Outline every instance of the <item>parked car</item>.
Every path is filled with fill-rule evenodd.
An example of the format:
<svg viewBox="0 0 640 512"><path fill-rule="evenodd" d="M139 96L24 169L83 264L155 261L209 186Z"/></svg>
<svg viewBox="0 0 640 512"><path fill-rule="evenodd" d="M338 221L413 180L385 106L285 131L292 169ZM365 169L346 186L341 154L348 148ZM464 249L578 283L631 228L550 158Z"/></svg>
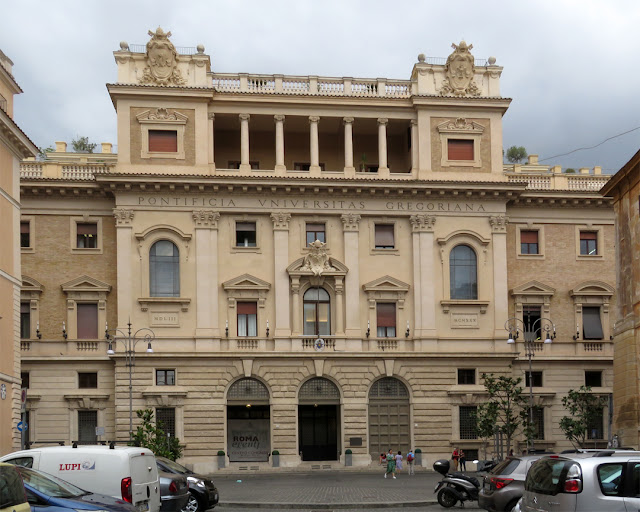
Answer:
<svg viewBox="0 0 640 512"><path fill-rule="evenodd" d="M68 482L39 471L23 467L16 467L22 478L32 512L72 512L76 511L99 512L136 512L137 508L121 499L83 490Z"/></svg>
<svg viewBox="0 0 640 512"><path fill-rule="evenodd" d="M183 475L187 478L190 495L189 500L185 508L185 512L202 512L211 508L215 507L219 500L219 496L218 491L212 479L205 475L195 473L176 462L163 457L156 457L158 468L159 471Z"/></svg>
<svg viewBox="0 0 640 512"><path fill-rule="evenodd" d="M0 463L0 512L30 512L30 506L27 499L22 479L16 467L12 465Z"/></svg>
<svg viewBox="0 0 640 512"><path fill-rule="evenodd" d="M166 472L158 471L159 481L160 485L161 503L160 512L180 512L186 507L190 495L187 480L185 476Z"/></svg>
<svg viewBox="0 0 640 512"><path fill-rule="evenodd" d="M588 512L627 512L631 510L640 510L640 452L628 452L602 451L596 454L582 453L546 456L535 462L531 467L525 481L525 489L520 505L521 512L533 512L554 511L571 512L575 511Z"/></svg>
<svg viewBox="0 0 640 512"><path fill-rule="evenodd" d="M529 455L518 457L509 457L499 463L484 476L482 487L479 494L478 501L480 507L491 512L510 512L522 496L524 489L524 483L528 470L535 461L544 456L542 455Z"/></svg>
<svg viewBox="0 0 640 512"><path fill-rule="evenodd" d="M158 512L160 508L160 493L156 463L153 453L145 448L109 446L78 446L74 445L36 448L11 453L0 458L0 462L5 462L42 471L62 479L88 491L118 498L134 505L139 512Z"/></svg>

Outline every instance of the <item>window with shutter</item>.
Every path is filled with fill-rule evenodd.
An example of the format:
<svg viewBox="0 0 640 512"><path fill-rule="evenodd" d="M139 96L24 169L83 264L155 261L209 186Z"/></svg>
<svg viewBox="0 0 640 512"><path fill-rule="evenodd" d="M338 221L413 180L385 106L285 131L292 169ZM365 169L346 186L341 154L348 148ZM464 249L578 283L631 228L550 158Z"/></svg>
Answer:
<svg viewBox="0 0 640 512"><path fill-rule="evenodd" d="M395 248L394 233L394 224L375 224L375 249L391 249Z"/></svg>
<svg viewBox="0 0 640 512"><path fill-rule="evenodd" d="M580 255L598 255L597 238L597 232L593 231L580 231Z"/></svg>
<svg viewBox="0 0 640 512"><path fill-rule="evenodd" d="M239 337L257 336L257 303L253 302L237 302L237 332Z"/></svg>
<svg viewBox="0 0 640 512"><path fill-rule="evenodd" d="M604 338L600 314L600 307L583 307L582 309L583 331L583 339L588 340L600 340Z"/></svg>
<svg viewBox="0 0 640 512"><path fill-rule="evenodd" d="M149 152L157 152L176 153L178 150L177 135L177 131L173 130L149 130Z"/></svg>
<svg viewBox="0 0 640 512"><path fill-rule="evenodd" d="M97 304L78 303L77 306L77 339L98 339L98 308Z"/></svg>
<svg viewBox="0 0 640 512"><path fill-rule="evenodd" d="M76 223L76 238L77 242L76 247L82 249L90 248L94 249L98 247L98 228L97 223Z"/></svg>
<svg viewBox="0 0 640 512"><path fill-rule="evenodd" d="M377 329L377 337L396 337L396 303L377 303L376 306L377 319L376 323Z"/></svg>
<svg viewBox="0 0 640 512"><path fill-rule="evenodd" d="M539 238L537 230L531 230L525 231L520 231L521 241L521 254L539 254Z"/></svg>
<svg viewBox="0 0 640 512"><path fill-rule="evenodd" d="M449 138L447 141L448 153L448 160L461 160L474 161L474 141L466 139L453 139Z"/></svg>

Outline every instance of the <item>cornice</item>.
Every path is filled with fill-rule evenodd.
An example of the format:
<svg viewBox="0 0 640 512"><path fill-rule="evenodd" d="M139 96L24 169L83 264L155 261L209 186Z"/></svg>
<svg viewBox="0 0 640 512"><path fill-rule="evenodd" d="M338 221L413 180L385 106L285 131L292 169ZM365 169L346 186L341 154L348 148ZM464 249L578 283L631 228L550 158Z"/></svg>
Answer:
<svg viewBox="0 0 640 512"><path fill-rule="evenodd" d="M38 153L38 148L4 110L0 109L0 137L9 144L9 149L16 154L18 158L23 159L29 157L35 157Z"/></svg>

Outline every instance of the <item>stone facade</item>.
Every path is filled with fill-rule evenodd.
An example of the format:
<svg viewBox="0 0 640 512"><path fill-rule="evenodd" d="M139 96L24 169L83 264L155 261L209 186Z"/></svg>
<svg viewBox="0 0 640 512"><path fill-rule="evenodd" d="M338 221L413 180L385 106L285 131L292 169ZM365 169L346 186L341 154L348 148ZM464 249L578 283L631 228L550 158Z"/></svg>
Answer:
<svg viewBox="0 0 640 512"><path fill-rule="evenodd" d="M543 374L535 389L535 405L542 407L543 438L535 446L560 449L568 446L557 426L566 390L585 384L585 370L601 375L597 393L611 393L613 356L609 316L614 286L613 207L596 192L608 180L598 172L568 176L536 163L505 167L502 162L502 117L511 101L499 95L500 68L493 59L472 65L472 81L454 84L447 68L420 55L409 80L237 75L213 73L203 48L170 57L164 33L156 32L173 68L155 70L174 84L152 80L153 62L124 43L115 53L119 80L107 86L118 115L118 156L105 144L101 155L66 154L62 143L44 164L23 163L24 214L35 218L36 248L23 256L24 274L43 285L41 304L49 308L46 332L23 349L24 369L30 372L36 422L32 442L75 441L87 425L104 427L103 439L127 440L129 428L129 380L132 376L132 410L148 407L168 417L185 448L183 460L202 472L216 469L218 449L236 466L269 465L269 452L279 450L281 466L344 462L345 449L353 450L353 465L366 465L384 448L421 448L425 466L460 445L470 453L482 447L469 425L468 412L483 399L482 372L522 376L528 362L521 339L508 345L507 320L533 308L556 325L558 336L551 345L537 342L533 370ZM104 329L126 331L128 327L153 329L152 354L141 337L131 375L121 340L104 340ZM78 338L81 305L97 304L98 336L91 339ZM599 339L583 340L583 308L598 309ZM95 224L99 239L96 249L76 247L79 224ZM521 231L536 231L540 247L537 254L521 254ZM599 247L592 254L580 254L582 232L592 233ZM606 412L593 444L607 444ZM41 263L46 258L67 260L57 273ZM84 373L98 374L87 388ZM469 268L455 261L464 252Z"/></svg>

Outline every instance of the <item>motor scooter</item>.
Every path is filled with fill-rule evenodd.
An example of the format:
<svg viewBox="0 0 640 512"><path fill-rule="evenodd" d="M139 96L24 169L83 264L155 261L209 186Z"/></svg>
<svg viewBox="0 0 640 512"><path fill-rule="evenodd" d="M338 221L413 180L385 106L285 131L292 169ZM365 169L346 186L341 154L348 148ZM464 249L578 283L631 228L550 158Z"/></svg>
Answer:
<svg viewBox="0 0 640 512"><path fill-rule="evenodd" d="M453 507L459 500L463 508L465 501L477 501L480 487L479 481L475 477L471 477L459 472L449 473L450 465L449 460L442 459L434 462L433 469L445 477L435 486L434 493L437 493L437 499L439 504L446 508Z"/></svg>

